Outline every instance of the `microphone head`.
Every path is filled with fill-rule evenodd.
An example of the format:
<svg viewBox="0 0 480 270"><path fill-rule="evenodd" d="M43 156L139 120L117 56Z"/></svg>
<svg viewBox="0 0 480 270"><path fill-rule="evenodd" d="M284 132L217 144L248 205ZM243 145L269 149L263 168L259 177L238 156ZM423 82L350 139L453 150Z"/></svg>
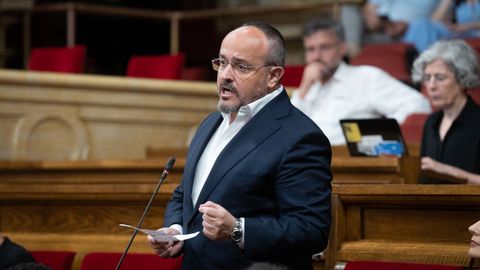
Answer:
<svg viewBox="0 0 480 270"><path fill-rule="evenodd" d="M170 157L166 164L165 169L165 170L170 171L173 167L174 164L176 160L175 157L171 156L173 157Z"/></svg>

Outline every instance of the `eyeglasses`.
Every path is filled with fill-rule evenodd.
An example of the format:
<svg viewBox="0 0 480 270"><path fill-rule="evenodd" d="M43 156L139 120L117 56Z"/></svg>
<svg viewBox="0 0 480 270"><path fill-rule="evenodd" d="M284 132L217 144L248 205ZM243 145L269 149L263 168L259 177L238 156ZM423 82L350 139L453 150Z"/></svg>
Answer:
<svg viewBox="0 0 480 270"><path fill-rule="evenodd" d="M215 58L211 60L213 69L218 72L218 71L222 71L226 69L229 63L234 73L239 76L243 76L252 75L262 68L271 66L275 66L271 64L261 66L257 68L254 67L254 66L243 63L240 63L230 62L224 59L219 58Z"/></svg>
<svg viewBox="0 0 480 270"><path fill-rule="evenodd" d="M431 81L433 77L433 81L439 83L437 82L442 82L449 78L449 76L445 74L435 74L431 75L425 74L422 79L423 84L424 83L427 83Z"/></svg>

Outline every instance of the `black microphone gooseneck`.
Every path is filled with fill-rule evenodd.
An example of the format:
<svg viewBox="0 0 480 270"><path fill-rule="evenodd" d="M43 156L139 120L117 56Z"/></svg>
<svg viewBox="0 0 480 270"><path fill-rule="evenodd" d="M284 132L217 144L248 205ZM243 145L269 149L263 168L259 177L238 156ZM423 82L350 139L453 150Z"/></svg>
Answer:
<svg viewBox="0 0 480 270"><path fill-rule="evenodd" d="M136 227L141 228L144 219L159 189L173 167L173 166L175 162L175 157L170 157L166 164L164 169L161 175L160 180L155 189L138 223ZM124 259L135 237L138 232L138 230L134 230L134 231L126 247L126 248L121 257L115 270L119 270Z"/></svg>

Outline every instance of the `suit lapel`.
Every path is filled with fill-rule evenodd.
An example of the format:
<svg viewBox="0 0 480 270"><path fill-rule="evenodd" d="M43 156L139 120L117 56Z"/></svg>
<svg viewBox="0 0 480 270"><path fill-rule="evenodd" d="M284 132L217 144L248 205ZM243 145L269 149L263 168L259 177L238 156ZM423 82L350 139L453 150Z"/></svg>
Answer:
<svg viewBox="0 0 480 270"><path fill-rule="evenodd" d="M198 211L199 205L205 202L209 196L228 171L236 165L259 145L281 127L275 119L286 114L290 111L289 100L285 92L283 92L268 104L250 120L230 142L223 150L218 157L215 162L196 203L194 211L188 221L189 222Z"/></svg>

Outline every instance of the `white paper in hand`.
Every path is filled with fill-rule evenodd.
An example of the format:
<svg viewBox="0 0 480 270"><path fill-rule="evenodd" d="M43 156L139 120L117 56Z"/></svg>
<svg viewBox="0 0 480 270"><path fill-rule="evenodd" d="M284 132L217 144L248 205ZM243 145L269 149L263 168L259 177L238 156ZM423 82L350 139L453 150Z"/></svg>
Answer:
<svg viewBox="0 0 480 270"><path fill-rule="evenodd" d="M140 231L141 232L151 236L158 242L159 242L182 241L196 237L199 233L200 232L190 233L192 234L180 235L182 234L172 236L167 234L162 231L153 230L137 228L137 227L125 224L119 224L119 226L125 227Z"/></svg>

